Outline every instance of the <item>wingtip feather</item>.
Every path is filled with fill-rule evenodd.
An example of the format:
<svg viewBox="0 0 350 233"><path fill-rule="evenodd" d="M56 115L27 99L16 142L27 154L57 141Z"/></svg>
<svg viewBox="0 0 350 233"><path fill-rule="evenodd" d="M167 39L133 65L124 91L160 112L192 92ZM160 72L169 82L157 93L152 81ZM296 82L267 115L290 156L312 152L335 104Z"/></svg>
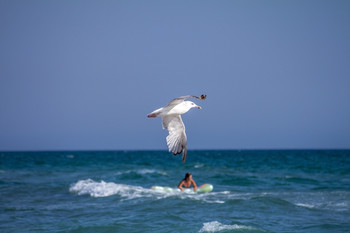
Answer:
<svg viewBox="0 0 350 233"><path fill-rule="evenodd" d="M187 148L184 148L183 152L182 161L184 163L185 163L187 155Z"/></svg>
<svg viewBox="0 0 350 233"><path fill-rule="evenodd" d="M198 98L201 100L205 100L207 96L208 95L203 94Z"/></svg>

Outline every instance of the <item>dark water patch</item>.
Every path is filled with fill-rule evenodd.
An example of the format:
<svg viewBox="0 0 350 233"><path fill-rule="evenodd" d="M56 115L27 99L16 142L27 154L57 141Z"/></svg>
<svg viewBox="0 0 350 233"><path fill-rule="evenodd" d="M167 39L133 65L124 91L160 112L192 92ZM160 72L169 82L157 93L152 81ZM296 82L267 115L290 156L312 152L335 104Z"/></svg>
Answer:
<svg viewBox="0 0 350 233"><path fill-rule="evenodd" d="M105 233L113 232L136 232L126 226L122 224L115 223L115 224L104 226L105 225L99 226L79 226L74 229L69 229L69 232L74 233L93 233L100 232L102 233L107 232ZM67 232L66 230L62 230L61 232Z"/></svg>
<svg viewBox="0 0 350 233"><path fill-rule="evenodd" d="M269 195L265 194L267 195L261 195L256 197L252 197L251 200L255 202L256 204L262 208L277 208L275 207L284 208L289 208L294 207L294 204L293 204L288 201L278 197Z"/></svg>
<svg viewBox="0 0 350 233"><path fill-rule="evenodd" d="M287 176L279 179L286 182L289 182L299 184L317 185L319 185L319 181L311 178L301 177Z"/></svg>
<svg viewBox="0 0 350 233"><path fill-rule="evenodd" d="M325 224L321 222L318 224L312 224L312 225L301 228L307 232L324 232L341 233L350 232L350 223L340 224Z"/></svg>
<svg viewBox="0 0 350 233"><path fill-rule="evenodd" d="M131 173L126 173L119 176L119 179L122 180L129 180L142 179L142 175L134 172L129 172Z"/></svg>
<svg viewBox="0 0 350 233"><path fill-rule="evenodd" d="M259 184L261 184L261 182L256 178L258 177L252 176L249 176L245 177L236 177L224 178L223 180L221 176L221 179L220 184L224 185L241 186L251 186Z"/></svg>

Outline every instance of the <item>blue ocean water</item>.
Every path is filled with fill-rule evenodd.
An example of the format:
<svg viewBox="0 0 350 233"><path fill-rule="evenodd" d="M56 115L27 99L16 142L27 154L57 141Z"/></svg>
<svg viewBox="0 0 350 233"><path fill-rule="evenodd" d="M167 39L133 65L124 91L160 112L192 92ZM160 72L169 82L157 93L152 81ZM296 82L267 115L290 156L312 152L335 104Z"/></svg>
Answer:
<svg viewBox="0 0 350 233"><path fill-rule="evenodd" d="M164 232L350 232L350 150L274 150L246 151L189 151L187 161L183 164L180 157L176 157L165 151L82 151L60 152L0 152L0 232ZM187 171L191 172L197 184L211 183L214 187L213 192L201 194L175 193L161 193L149 189L154 185L176 187Z"/></svg>

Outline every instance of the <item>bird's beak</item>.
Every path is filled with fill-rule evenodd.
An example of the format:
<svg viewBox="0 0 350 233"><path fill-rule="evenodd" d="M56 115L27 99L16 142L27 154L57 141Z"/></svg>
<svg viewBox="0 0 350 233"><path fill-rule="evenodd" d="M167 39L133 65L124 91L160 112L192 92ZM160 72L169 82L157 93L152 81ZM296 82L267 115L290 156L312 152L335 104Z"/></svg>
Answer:
<svg viewBox="0 0 350 233"><path fill-rule="evenodd" d="M197 105L198 110L199 109L202 109L202 107Z"/></svg>

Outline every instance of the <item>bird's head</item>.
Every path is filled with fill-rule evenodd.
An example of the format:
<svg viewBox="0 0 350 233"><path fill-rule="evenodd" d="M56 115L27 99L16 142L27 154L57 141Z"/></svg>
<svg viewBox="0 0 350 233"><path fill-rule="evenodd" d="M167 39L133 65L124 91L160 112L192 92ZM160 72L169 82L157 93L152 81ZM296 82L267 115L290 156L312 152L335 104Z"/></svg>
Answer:
<svg viewBox="0 0 350 233"><path fill-rule="evenodd" d="M195 108L202 109L201 106L196 105L194 102L190 101L185 101L187 105L189 108L190 109L191 108Z"/></svg>

